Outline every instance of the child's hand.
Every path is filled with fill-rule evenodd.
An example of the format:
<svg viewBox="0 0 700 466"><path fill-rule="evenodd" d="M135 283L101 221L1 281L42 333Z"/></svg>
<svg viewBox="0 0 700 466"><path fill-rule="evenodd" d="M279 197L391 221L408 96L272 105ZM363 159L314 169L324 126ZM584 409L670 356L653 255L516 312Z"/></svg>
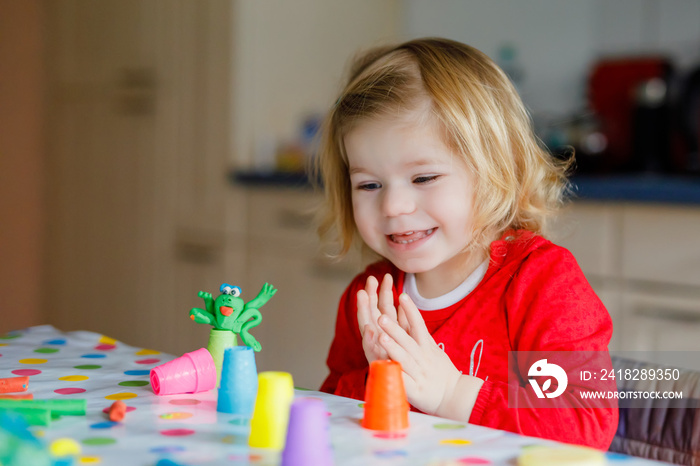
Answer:
<svg viewBox="0 0 700 466"><path fill-rule="evenodd" d="M358 309L357 316L359 329L362 336L363 349L365 353L368 363L380 359L388 359L387 352L379 345L378 341L380 330L378 323L378 318L383 315L395 322L397 319L397 313L393 301L393 279L390 274L386 274L382 281L381 288L377 294L378 283L377 279L373 276L368 277L365 289L357 292L357 305Z"/></svg>
<svg viewBox="0 0 700 466"><path fill-rule="evenodd" d="M454 365L447 354L437 345L427 329L420 313L408 295L403 292L399 298L399 321L404 321L404 325L399 325L397 321L389 316L380 316L377 321L383 331L379 337L379 345L388 354L389 358L400 363L404 373L404 380L408 401L417 408L426 413L464 421L468 420L483 381L475 377L462 375Z"/></svg>

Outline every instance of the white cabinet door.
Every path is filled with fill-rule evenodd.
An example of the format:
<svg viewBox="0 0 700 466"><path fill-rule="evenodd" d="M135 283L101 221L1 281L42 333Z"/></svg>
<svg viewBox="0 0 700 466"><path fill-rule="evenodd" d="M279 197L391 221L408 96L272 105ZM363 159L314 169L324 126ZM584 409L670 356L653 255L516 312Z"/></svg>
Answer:
<svg viewBox="0 0 700 466"><path fill-rule="evenodd" d="M319 251L319 243L311 222L313 207L320 199L311 192L286 189L252 189L250 195L249 247L247 259L248 267L247 288L244 292L246 300L255 296L265 281L273 284L279 291L262 309L263 320L261 325L252 331L263 347L257 358L258 370L279 370L292 373L297 386L317 390L327 374L325 362L333 335L338 303L343 292L359 269L359 261L351 259L335 264L322 257Z"/></svg>
<svg viewBox="0 0 700 466"><path fill-rule="evenodd" d="M622 235L622 276L626 279L638 280L700 287L700 209L696 207L635 205L629 205L624 208Z"/></svg>
<svg viewBox="0 0 700 466"><path fill-rule="evenodd" d="M250 286L245 290L246 300L254 297L264 282L272 283L279 291L261 310L263 317L262 324L251 332L262 345L262 350L256 357L259 370L279 370L292 373L296 386L312 389L318 389L327 373L325 362L333 335L337 305L342 293L352 277L319 276L314 271L313 258L290 257L260 250L253 250L258 252L250 266Z"/></svg>
<svg viewBox="0 0 700 466"><path fill-rule="evenodd" d="M138 344L146 344L146 338L128 338L152 324L151 278L156 272L156 256L149 240L157 232L151 219L156 198L152 183L156 169L153 162L155 109L154 68L144 58L143 38L139 24L143 6L140 2L111 0L99 2L65 1L45 2L47 10L50 99L48 129L47 227L46 300L49 322L63 329L84 329L100 332Z"/></svg>
<svg viewBox="0 0 700 466"><path fill-rule="evenodd" d="M700 351L700 297L682 296L675 296L661 293L630 291L624 295L623 305L625 314L624 337L626 344L623 350L638 351Z"/></svg>
<svg viewBox="0 0 700 466"><path fill-rule="evenodd" d="M47 230L46 299L49 322L63 329L83 329L101 332L132 344L172 350L194 346L184 325L192 323L187 317L188 307L199 291L222 279L229 240L225 232L226 162L229 148L230 80L230 3L224 0L151 2L136 0L55 0L46 4L50 109L48 128Z"/></svg>
<svg viewBox="0 0 700 466"><path fill-rule="evenodd" d="M155 149L153 155L156 171L153 188L158 192L154 215L160 241L156 242L159 264L152 295L155 307L166 306L159 314L163 315L150 332L158 334L158 347L177 355L206 346L210 327L193 323L187 316L191 307L203 307L203 301L197 297L198 291L207 291L217 296L221 283L241 281L245 275L244 266L232 268L231 264L241 264L245 261L244 212L239 212L236 207L245 204L245 194L240 190L231 189L228 177L228 160L230 145L231 103L230 99L232 47L231 34L231 3L226 0L208 0L201 2L178 1L158 3L143 20L152 27L147 28L148 40L153 44L151 57L158 71L158 112L154 129ZM238 220L229 231L230 216Z"/></svg>
<svg viewBox="0 0 700 466"><path fill-rule="evenodd" d="M620 253L617 245L619 241L620 219L620 206L614 204L574 202L563 209L553 223L551 238L553 242L570 250L574 256L587 277L616 277L619 273Z"/></svg>

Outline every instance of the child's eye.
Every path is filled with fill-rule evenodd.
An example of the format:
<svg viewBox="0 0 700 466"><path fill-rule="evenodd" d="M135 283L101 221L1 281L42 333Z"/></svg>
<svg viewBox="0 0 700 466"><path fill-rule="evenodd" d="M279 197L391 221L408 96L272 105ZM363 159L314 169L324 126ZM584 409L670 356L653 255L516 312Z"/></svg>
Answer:
<svg viewBox="0 0 700 466"><path fill-rule="evenodd" d="M378 183L370 182L372 183L364 183L357 186L358 191L359 190L372 191L377 189L381 187L382 186Z"/></svg>
<svg viewBox="0 0 700 466"><path fill-rule="evenodd" d="M436 180L439 176L440 175L423 175L416 177L413 181L414 183L419 184L426 184Z"/></svg>

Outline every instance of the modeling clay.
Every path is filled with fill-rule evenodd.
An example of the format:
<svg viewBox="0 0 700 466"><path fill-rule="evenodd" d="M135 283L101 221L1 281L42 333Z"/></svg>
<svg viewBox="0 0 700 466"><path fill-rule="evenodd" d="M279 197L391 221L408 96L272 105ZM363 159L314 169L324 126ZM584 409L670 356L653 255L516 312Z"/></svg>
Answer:
<svg viewBox="0 0 700 466"><path fill-rule="evenodd" d="M70 438L60 438L51 442L49 449L51 455L55 457L76 456L81 453L81 447L79 443L75 440Z"/></svg>
<svg viewBox="0 0 700 466"><path fill-rule="evenodd" d="M252 414L257 394L258 382L258 377L255 359L255 354L252 348L245 346L238 346L225 349L221 377L221 381L217 399L217 412L230 413L248 416Z"/></svg>
<svg viewBox="0 0 700 466"><path fill-rule="evenodd" d="M22 377L0 378L0 393L22 392L28 390L29 380L29 376L24 376Z"/></svg>
<svg viewBox="0 0 700 466"><path fill-rule="evenodd" d="M6 399L0 399L0 409L4 409L14 411L22 415L30 425L35 425L48 426L51 420L62 415L86 415L86 399L60 399L28 400Z"/></svg>
<svg viewBox="0 0 700 466"><path fill-rule="evenodd" d="M27 394L0 394L0 400L4 399L17 400L33 400L33 394L29 393L25 393Z"/></svg>
<svg viewBox="0 0 700 466"><path fill-rule="evenodd" d="M258 390L253 412L250 422L249 446L255 448L262 448L274 450L282 450L285 444L290 408L294 395L293 380L291 374L284 372L265 371L258 374Z"/></svg>
<svg viewBox="0 0 700 466"><path fill-rule="evenodd" d="M114 422L119 422L123 420L125 416L126 412L126 405L122 400L117 400L110 407L108 415L110 420Z"/></svg>
<svg viewBox="0 0 700 466"><path fill-rule="evenodd" d="M193 308L190 312L190 318L197 323L205 323L213 326L215 330L229 330L235 334L239 334L245 345L251 347L257 352L261 350L261 345L253 336L249 334L249 330L261 324L262 316L259 310L277 291L272 285L265 283L258 295L247 303L240 297L241 288L224 283L220 288L221 294L214 300L210 293L199 291L198 296L204 300L205 309Z"/></svg>
<svg viewBox="0 0 700 466"><path fill-rule="evenodd" d="M164 395L188 393L196 393L210 390L216 386L217 372L214 361L209 351L205 347L198 350L187 353L180 357L153 368L150 372L150 380L153 391L157 395Z"/></svg>

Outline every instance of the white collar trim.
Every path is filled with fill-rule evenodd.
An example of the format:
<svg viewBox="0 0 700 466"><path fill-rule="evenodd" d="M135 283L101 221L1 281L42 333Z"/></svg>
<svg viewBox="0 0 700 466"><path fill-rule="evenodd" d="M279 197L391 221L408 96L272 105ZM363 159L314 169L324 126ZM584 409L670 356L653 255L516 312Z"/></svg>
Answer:
<svg viewBox="0 0 700 466"><path fill-rule="evenodd" d="M488 268L489 260L487 259L482 263L459 285L451 291L441 296L434 298L425 298L420 295L417 289L414 273L409 273L405 274L403 289L409 296L420 310L429 311L444 309L460 301L475 289L485 275Z"/></svg>

